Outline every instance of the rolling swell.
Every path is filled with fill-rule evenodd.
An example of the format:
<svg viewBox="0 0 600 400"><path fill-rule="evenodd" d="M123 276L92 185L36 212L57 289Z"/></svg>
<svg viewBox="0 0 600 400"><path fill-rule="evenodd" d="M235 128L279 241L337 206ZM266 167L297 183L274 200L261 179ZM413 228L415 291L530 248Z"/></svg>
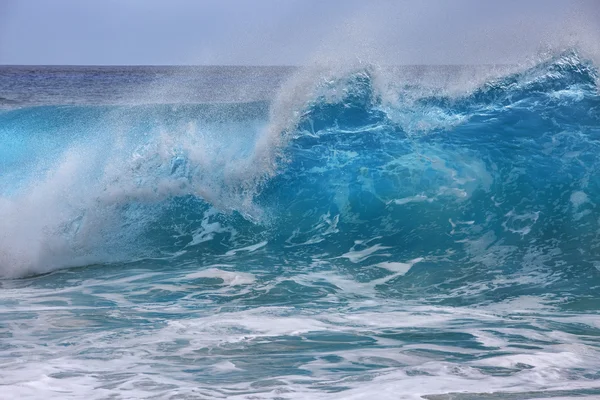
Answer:
<svg viewBox="0 0 600 400"><path fill-rule="evenodd" d="M398 84L392 97L377 89L377 71L369 67L318 86L310 101L281 135L286 139L273 145L262 136L272 120L267 103L222 105L56 106L14 109L0 113L2 146L0 216L5 223L0 242L0 275L14 277L92 263L126 262L149 257L207 264L233 258L249 265L271 259L273 264L289 263L303 270L337 269L361 282L370 282L389 296L427 299L444 304L483 304L522 294L547 296L571 307L588 307L598 301L589 280L598 280L599 226L597 207L600 181L597 175L600 104L596 68L573 53L566 53L525 71L489 82L466 94L455 97Z"/></svg>

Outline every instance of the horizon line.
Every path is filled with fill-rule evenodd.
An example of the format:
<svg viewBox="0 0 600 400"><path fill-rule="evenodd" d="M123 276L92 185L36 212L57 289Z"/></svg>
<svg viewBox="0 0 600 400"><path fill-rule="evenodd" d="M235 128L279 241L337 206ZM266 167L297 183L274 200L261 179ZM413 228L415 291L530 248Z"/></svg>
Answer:
<svg viewBox="0 0 600 400"><path fill-rule="evenodd" d="M0 67L76 67L88 67L105 68L128 67L221 67L225 67L274 68L290 68L321 67L321 65L298 65L276 64L269 65L263 64L6 64L0 63ZM514 66L519 64L511 63L485 63L465 64L453 63L443 64L439 63L427 64L420 63L418 64L366 64L369 65L377 65L383 67L405 67L428 66L440 66L444 67L451 66Z"/></svg>

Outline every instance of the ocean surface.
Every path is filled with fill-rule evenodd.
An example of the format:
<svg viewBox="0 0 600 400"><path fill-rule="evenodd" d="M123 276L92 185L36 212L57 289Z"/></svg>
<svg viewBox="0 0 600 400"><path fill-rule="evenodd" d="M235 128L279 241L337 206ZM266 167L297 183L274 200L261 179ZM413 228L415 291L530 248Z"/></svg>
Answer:
<svg viewBox="0 0 600 400"><path fill-rule="evenodd" d="M230 67L0 67L0 399L410 399L446 400L600 399L600 93L597 67L574 50L521 66L436 66L386 67L363 63L342 68Z"/></svg>

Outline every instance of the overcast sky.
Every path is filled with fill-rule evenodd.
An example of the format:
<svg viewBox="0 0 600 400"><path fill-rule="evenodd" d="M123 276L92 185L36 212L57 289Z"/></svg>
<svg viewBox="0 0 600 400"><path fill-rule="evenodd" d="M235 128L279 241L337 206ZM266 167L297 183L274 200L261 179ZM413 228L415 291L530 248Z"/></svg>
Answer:
<svg viewBox="0 0 600 400"><path fill-rule="evenodd" d="M157 65L196 64L295 65L307 64L326 58L372 57L384 63L403 64L440 64L511 63L534 53L546 45L574 41L591 46L600 42L600 0L415 0L411 1L375 0L50 0L0 0L0 64L122 65L137 64Z"/></svg>

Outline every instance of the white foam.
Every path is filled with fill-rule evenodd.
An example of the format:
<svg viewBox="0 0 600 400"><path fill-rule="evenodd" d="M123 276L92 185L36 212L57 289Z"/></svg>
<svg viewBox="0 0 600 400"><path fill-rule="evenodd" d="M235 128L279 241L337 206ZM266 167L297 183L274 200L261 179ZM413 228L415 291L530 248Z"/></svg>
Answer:
<svg viewBox="0 0 600 400"><path fill-rule="evenodd" d="M506 219L502 224L503 228L507 231L518 234L522 236L526 236L530 233L533 226L539 218L540 211L528 212L519 215L514 209L505 214Z"/></svg>
<svg viewBox="0 0 600 400"><path fill-rule="evenodd" d="M64 307L55 313L48 307L36 311L36 318L24 319L16 316L22 312L32 312L31 303L50 295L54 288L40 288L24 293L11 311L2 315L4 326L14 334L9 342L17 348L0 349L3 362L1 375L4 393L18 398L81 398L100 399L124 394L136 398L182 395L247 399L253 396L268 399L280 398L284 394L288 398L419 399L424 395L458 393L518 393L595 388L597 383L584 375L598 370L598 351L588 337L545 329L547 322L586 323L587 315L563 316L534 311L531 319L521 313L516 320L507 309L502 316L497 310L426 306L414 303L380 299L375 302L337 303L330 308L260 307L230 312L215 312L211 309L190 309L184 301L166 306L119 302L120 314L109 316L126 322L139 312L160 311L180 315L154 327L116 330L92 329L105 310L96 308L93 313L83 313L81 308ZM446 341L410 340L411 334L420 332L433 338L461 333L486 346L497 348L486 357L480 347L458 346ZM267 356L270 367L280 362L288 367L275 375L271 369L247 368L261 363ZM527 338L536 341L536 348L530 349L514 347ZM511 374L489 374L484 368L509 368ZM338 343L342 346L323 347L323 343ZM27 357L14 358L26 349ZM192 366L197 373L184 372ZM44 343L39 342L39 334L44 334ZM128 281L117 284L127 288ZM452 355L463 355L459 361Z"/></svg>
<svg viewBox="0 0 600 400"><path fill-rule="evenodd" d="M421 195L417 195L393 200L393 203L397 205L402 205L410 203L429 202L429 203L433 202L433 199L427 197L426 195L420 194Z"/></svg>
<svg viewBox="0 0 600 400"><path fill-rule="evenodd" d="M263 241L253 245L231 250L225 253L225 255L230 256L234 255L239 252L253 252L264 247L268 244L268 241Z"/></svg>
<svg viewBox="0 0 600 400"><path fill-rule="evenodd" d="M380 244L376 244L368 247L362 250L354 250L355 246L349 251L341 255L339 258L345 258L354 263L358 263L370 257L375 253L381 250L389 249L389 247ZM358 245L362 244L362 242L355 243ZM386 254L377 254L381 256Z"/></svg>
<svg viewBox="0 0 600 400"><path fill-rule="evenodd" d="M210 217L214 216L218 211L212 207L208 212L206 212L201 222L201 226L192 233L192 240L186 247L197 245L204 242L211 241L217 233L229 232L233 232L233 229L229 229L222 226L220 222L210 222Z"/></svg>
<svg viewBox="0 0 600 400"><path fill-rule="evenodd" d="M254 283L256 279L254 275L249 273L237 272L226 271L216 268L210 268L205 270L185 275L186 280L187 279L212 278L221 279L224 285L233 286L246 285Z"/></svg>
<svg viewBox="0 0 600 400"><path fill-rule="evenodd" d="M422 260L422 258L413 260L415 261L407 263L395 262L384 262L373 265L377 267L383 268L396 273L403 275L410 270L414 263L418 262Z"/></svg>
<svg viewBox="0 0 600 400"><path fill-rule="evenodd" d="M228 373L236 371L239 371L244 370L239 368L232 362L230 361L222 361L212 366L212 370L217 373Z"/></svg>

